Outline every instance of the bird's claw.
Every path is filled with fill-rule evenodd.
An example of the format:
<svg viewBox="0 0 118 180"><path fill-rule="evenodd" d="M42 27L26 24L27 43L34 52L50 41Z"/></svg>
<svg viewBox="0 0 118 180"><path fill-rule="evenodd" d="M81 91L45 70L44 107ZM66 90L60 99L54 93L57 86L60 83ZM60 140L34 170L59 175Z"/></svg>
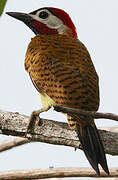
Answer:
<svg viewBox="0 0 118 180"><path fill-rule="evenodd" d="M39 118L40 113L47 111L49 108L42 108L42 109L34 111L32 113L29 119L29 123L27 129L25 137L27 137L28 132L29 134L33 132L34 132L34 130L36 122L38 122L38 125L41 126L42 124L40 117Z"/></svg>
<svg viewBox="0 0 118 180"><path fill-rule="evenodd" d="M27 137L27 133L28 134L33 132L35 127L35 123L38 121L40 124L40 120L39 113L40 115L39 111L33 111L29 119L29 123L27 128L26 135Z"/></svg>

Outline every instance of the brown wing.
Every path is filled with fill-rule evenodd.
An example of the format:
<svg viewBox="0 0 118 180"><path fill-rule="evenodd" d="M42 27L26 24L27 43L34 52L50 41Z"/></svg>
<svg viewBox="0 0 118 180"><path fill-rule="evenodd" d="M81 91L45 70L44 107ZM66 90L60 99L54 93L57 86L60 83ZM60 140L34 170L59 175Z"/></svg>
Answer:
<svg viewBox="0 0 118 180"><path fill-rule="evenodd" d="M35 37L34 40L30 43L26 57L26 68L30 75L33 82L35 86L39 92L44 92L54 100L58 104L78 108L89 110L97 110L99 105L99 97L98 78L94 67L89 54L87 50L83 44L78 40L70 38L62 35L53 37L51 36L48 37L40 36ZM30 66L28 64L30 58ZM40 43L40 48L39 46Z"/></svg>

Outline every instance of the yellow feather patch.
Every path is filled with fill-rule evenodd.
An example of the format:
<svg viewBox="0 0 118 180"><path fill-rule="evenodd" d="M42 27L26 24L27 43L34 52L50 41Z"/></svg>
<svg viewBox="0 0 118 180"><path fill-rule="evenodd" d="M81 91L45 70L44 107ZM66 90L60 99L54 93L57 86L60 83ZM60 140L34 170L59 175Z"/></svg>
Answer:
<svg viewBox="0 0 118 180"><path fill-rule="evenodd" d="M40 93L40 95L42 103L43 108L48 109L57 104L45 93Z"/></svg>

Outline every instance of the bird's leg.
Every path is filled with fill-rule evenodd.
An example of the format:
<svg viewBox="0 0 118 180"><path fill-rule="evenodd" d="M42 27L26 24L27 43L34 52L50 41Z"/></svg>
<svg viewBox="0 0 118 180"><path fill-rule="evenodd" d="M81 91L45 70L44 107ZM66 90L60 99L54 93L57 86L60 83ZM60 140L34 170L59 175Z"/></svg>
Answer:
<svg viewBox="0 0 118 180"><path fill-rule="evenodd" d="M36 122L39 121L39 126L40 124L40 115L39 117L40 113L41 113L46 111L50 109L48 108L43 108L39 110L37 110L32 112L30 118L29 117L29 122L26 134L26 136L28 132L29 133L33 131L35 126Z"/></svg>

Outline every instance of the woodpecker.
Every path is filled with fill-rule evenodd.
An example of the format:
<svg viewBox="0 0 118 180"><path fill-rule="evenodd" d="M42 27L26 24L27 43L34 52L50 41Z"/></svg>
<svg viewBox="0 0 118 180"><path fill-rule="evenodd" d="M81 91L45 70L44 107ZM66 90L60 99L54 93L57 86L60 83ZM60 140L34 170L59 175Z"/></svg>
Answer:
<svg viewBox="0 0 118 180"><path fill-rule="evenodd" d="M93 64L89 53L87 49L82 42L78 39L77 35L76 28L70 17L68 13L61 9L50 7L44 7L27 14L26 13L12 12L7 12L7 14L23 22L34 32L36 36L32 38L30 42L26 53L25 64L25 69L29 74L33 84L37 90L40 94L43 108L40 110L32 112L30 119L30 126L34 120L34 118L38 118L40 113L49 110L53 106L58 105L92 111L97 111L99 106L99 82L97 73ZM106 173L109 175L109 170L107 164L104 148L93 118L81 115L74 115L70 113L67 116L69 127L77 132L80 141L84 152L88 160L95 171L100 177L100 171L98 165L100 164Z"/></svg>

